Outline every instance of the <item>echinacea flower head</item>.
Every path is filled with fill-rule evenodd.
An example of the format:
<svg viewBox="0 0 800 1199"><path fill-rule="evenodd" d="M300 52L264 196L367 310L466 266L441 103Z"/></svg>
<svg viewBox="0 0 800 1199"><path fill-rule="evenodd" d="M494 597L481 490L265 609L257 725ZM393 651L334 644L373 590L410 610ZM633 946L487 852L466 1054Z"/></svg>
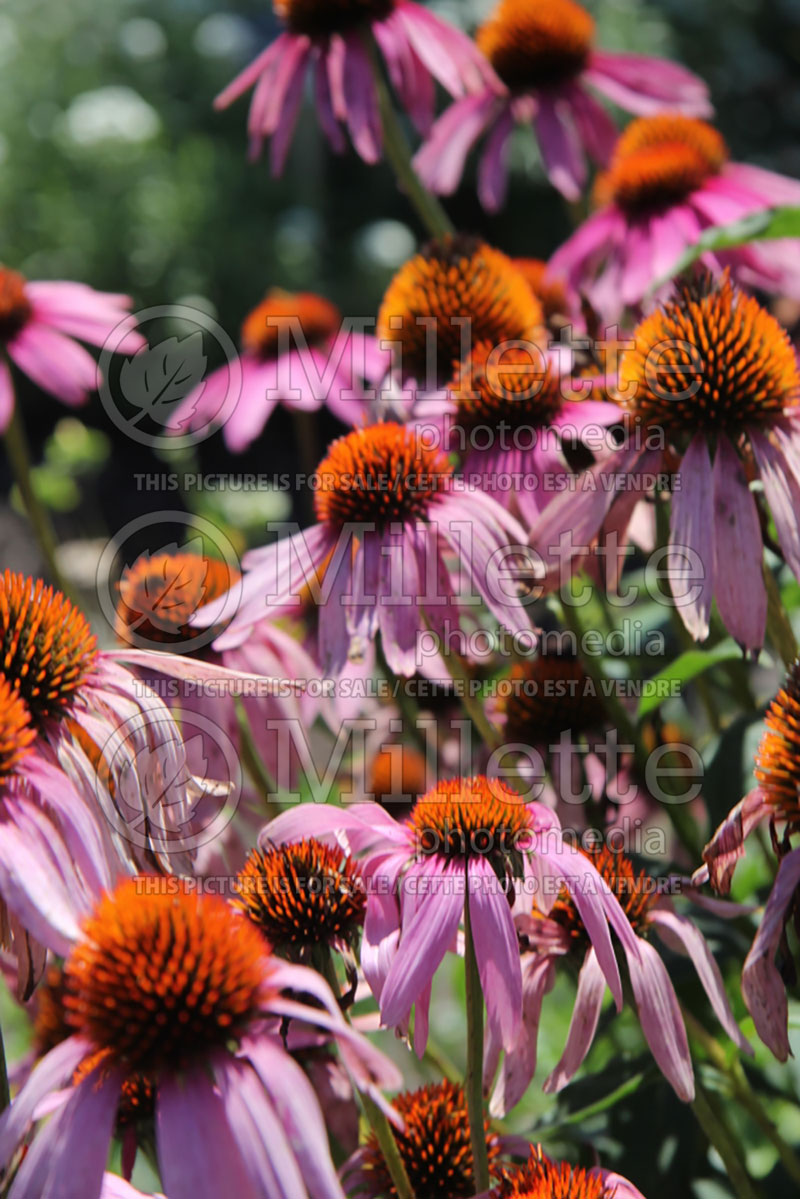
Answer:
<svg viewBox="0 0 800 1199"><path fill-rule="evenodd" d="M587 178L586 155L604 166L614 145L616 130L612 119L591 92L596 90L630 113L650 113L666 107L700 116L710 115L707 89L700 79L676 64L640 55L605 53L595 48L596 27L592 15L574 0L499 0L475 38L496 76L480 91L456 101L439 119L415 162L424 180L434 191L449 194L457 188L470 149L485 132L488 136L479 169L478 190L482 204L491 211L503 207L508 185L507 157L510 138L516 124L533 125L549 179L569 201L579 199Z"/></svg>
<svg viewBox="0 0 800 1199"><path fill-rule="evenodd" d="M443 1081L401 1094L394 1099L393 1106L403 1121L403 1131L394 1135L413 1193L426 1199L470 1199L474 1196L473 1161L467 1105L463 1087L449 1081ZM397 1193L375 1135L371 1134L365 1145L353 1155L344 1170L345 1186L349 1199L396 1199ZM493 1132L487 1118L485 1125L487 1157L492 1179L498 1178L503 1139Z"/></svg>
<svg viewBox="0 0 800 1199"><path fill-rule="evenodd" d="M226 446L233 452L243 452L260 434L279 404L297 412L316 412L324 405L345 423L355 425L370 413L364 384L380 382L388 370L389 361L374 337L349 326L336 306L326 298L314 293L293 293L275 288L243 319L240 340L241 392L230 407L230 373L227 365L213 372L186 396L171 419L170 428L175 433L206 427L215 421L220 421Z"/></svg>
<svg viewBox="0 0 800 1199"><path fill-rule="evenodd" d="M165 1192L175 1199L213 1199L232 1185L243 1199L277 1199L288 1192L302 1199L309 1193L342 1199L319 1106L311 1084L287 1052L278 1030L282 1017L293 1018L333 1038L359 1085L377 1093L375 1079L396 1086L398 1074L362 1037L347 1026L327 985L314 972L276 959L259 929L220 897L199 894L189 883L166 887L160 878L129 879L99 897L82 921L64 967L64 1010L73 1034L42 1059L0 1120L0 1157L7 1176L16 1167L8 1196L56 1196L55 1179L69 1169L85 1199L100 1197L111 1136L135 1135L143 1126L155 1132L156 1157ZM36 1128L37 1110L43 1099L51 1100L52 1119ZM32 1134L31 1146L21 1160L17 1151ZM312 998L319 1007L295 1000L296 993ZM187 1154L187 1129L194 1134Z"/></svg>
<svg viewBox="0 0 800 1199"><path fill-rule="evenodd" d="M244 644L252 629L283 604L302 605L307 588L313 585L319 610L319 656L324 669L341 669L349 658L360 658L380 630L386 662L398 673L413 674L417 668L419 632L425 628L423 614L433 623L458 618L455 588L445 559L448 548L459 554L462 572L496 618L511 629L531 628L521 597L498 586L497 563L525 540L520 526L497 502L477 492L458 492L452 488L453 469L444 451L426 445L412 427L388 421L356 430L334 441L317 469L314 501L318 523L310 529L251 552L244 559L245 574L241 586L241 603L227 631L214 642L221 651ZM202 628L214 623L227 601L224 597L201 610L192 622Z"/></svg>
<svg viewBox="0 0 800 1199"><path fill-rule="evenodd" d="M412 0L272 0L275 13L285 27L281 35L236 78L216 100L216 108L223 108L254 86L248 125L251 158L258 157L265 141L270 139L272 173L281 174L297 121L307 74L313 77L316 109L323 129L334 151L345 149L344 128L348 130L354 148L364 160L373 164L381 157L383 136L368 38L374 38L400 103L420 130L426 132L434 117L436 80L454 97L477 88L491 75L489 66L471 39Z"/></svg>
<svg viewBox="0 0 800 1199"><path fill-rule="evenodd" d="M32 727L30 709L19 692L4 676L0 676L0 784L10 776L21 760L36 737L36 730Z"/></svg>
<svg viewBox="0 0 800 1199"><path fill-rule="evenodd" d="M277 951L300 955L316 947L353 949L362 931L366 909L366 891L356 863L338 846L330 846L312 838L287 845L253 850L237 879L236 888L236 905L260 929Z"/></svg>
<svg viewBox="0 0 800 1199"><path fill-rule="evenodd" d="M261 845L287 843L301 836L346 833L367 885L367 908L360 965L379 1004L384 1025L406 1029L414 1009L414 1048L421 1056L426 1046L432 981L445 955L454 947L467 905L492 1038L497 1045L512 1049L522 1029L522 971L513 911L521 890L543 887L550 894L555 879L574 889L575 902L584 919L611 989L621 1005L621 983L608 928L612 925L630 952L636 953L636 940L619 902L587 858L565 842L556 816L538 803L529 803L500 780L478 777L443 780L417 800L408 818L398 823L376 803L351 804L345 809L316 805L283 813L262 830Z"/></svg>
<svg viewBox="0 0 800 1199"><path fill-rule="evenodd" d="M721 974L707 943L689 918L676 912L668 895L644 869L636 867L623 851L597 845L581 851L620 905L633 936L623 941L629 976L643 1034L660 1069L683 1101L690 1102L694 1096L694 1078L685 1027L669 972L650 939L656 931L669 946L689 954L719 1022L742 1051L752 1052L731 1011ZM557 1092L569 1083L589 1051L597 1029L605 992L605 981L596 963L595 951L575 896L565 889L549 904L535 897L531 914L517 916L517 925L523 957L525 1015L519 1040L504 1057L492 1097L491 1111L502 1116L520 1100L536 1071L537 1038L543 1000L553 986L557 964L567 958L579 969L578 989L566 1045L561 1059L544 1084L545 1092ZM491 1036L485 1066L488 1082L493 1078L499 1059L499 1043Z"/></svg>
<svg viewBox="0 0 800 1199"><path fill-rule="evenodd" d="M550 278L547 260L534 258L512 258L513 264L522 273L534 294L541 303L545 320L548 325L562 323L567 317L576 315L577 297L569 294L563 280Z"/></svg>
<svg viewBox="0 0 800 1199"><path fill-rule="evenodd" d="M538 1147L531 1149L530 1159L523 1165L506 1168L502 1180L491 1192L490 1199L643 1199L641 1193L629 1182L620 1176L596 1167L589 1170L563 1162L556 1162L549 1158Z"/></svg>
<svg viewBox="0 0 800 1199"><path fill-rule="evenodd" d="M134 331L135 320L129 314L131 300L127 296L99 292L83 284L57 281L29 281L17 271L0 265L0 359L0 432L4 431L11 417L14 403L14 390L7 359L38 386L69 406L82 405L97 385L98 369L95 360L78 342L101 346L123 322L127 322L122 338L115 334L115 350L132 354L144 346L144 338Z"/></svg>
<svg viewBox="0 0 800 1199"><path fill-rule="evenodd" d="M465 357L458 363L447 387L447 399L419 399L413 415L422 427L439 428L444 447L461 454L463 472L470 478L484 477L486 490L509 493L505 502L529 523L564 486L571 469L563 452L563 441L578 443L588 430L597 438L620 419L619 407L602 396L595 399L591 380L572 380L559 370L558 357L547 355L529 336L525 338L506 338L499 344L488 339L476 339Z"/></svg>
<svg viewBox="0 0 800 1199"><path fill-rule="evenodd" d="M199 640L199 634L189 624L190 619L199 608L229 591L238 582L238 572L228 563L218 558L208 557L189 549L153 554L143 554L123 570L119 583L119 599L116 610L115 633L121 642L145 648L158 644L172 646Z"/></svg>
<svg viewBox="0 0 800 1199"><path fill-rule="evenodd" d="M786 1061L791 1053L789 1038L785 972L792 969L792 951L785 933L800 905L800 850L791 840L800 829L800 661L795 662L764 716L765 726L755 758L756 786L732 809L703 851L704 866L699 873L698 881L710 880L716 890L727 895L738 861L744 855L746 839L760 824L769 823L773 847L778 857L778 870L754 940L744 966L741 989L759 1036L780 1061Z"/></svg>
<svg viewBox="0 0 800 1199"><path fill-rule="evenodd" d="M593 196L598 209L550 258L550 275L584 291L596 310L611 319L627 305L636 307L656 282L668 281L685 249L695 244L704 229L724 225L781 204L797 204L800 199L800 183L764 169L729 161L729 151L721 135L707 122L675 111L636 119L620 135L607 170L598 175ZM800 295L800 242L796 239L781 239L772 243L756 243L701 255L701 263L718 274L727 264L743 284L795 296Z"/></svg>
<svg viewBox="0 0 800 1199"><path fill-rule="evenodd" d="M380 341L392 343L398 373L404 378L434 384L448 381L455 363L462 359L475 342L489 342L493 347L508 340L529 340L543 324L543 308L520 270L508 256L477 238L459 234L431 241L399 270L387 289L379 311L377 330Z"/></svg>
<svg viewBox="0 0 800 1199"><path fill-rule="evenodd" d="M624 526L632 517L630 498L637 472L657 471L667 459L653 444L665 437L669 454L680 461L672 493L669 575L677 611L696 640L707 637L713 598L730 633L748 652L761 648L766 624L767 599L762 570L763 537L757 502L749 487L750 478L759 476L787 564L800 578L800 555L795 516L800 500L800 468L797 457L800 380L796 356L786 331L755 299L742 291L725 272L720 280L707 273L678 287L674 297L640 323L620 360L619 399L646 437L633 437L590 473L596 481L604 472L628 479L628 494L618 500ZM607 518L614 520L614 485L611 496L579 488L566 505L559 496L545 511L531 538L546 558L555 553L565 528L580 528L584 541L595 536Z"/></svg>

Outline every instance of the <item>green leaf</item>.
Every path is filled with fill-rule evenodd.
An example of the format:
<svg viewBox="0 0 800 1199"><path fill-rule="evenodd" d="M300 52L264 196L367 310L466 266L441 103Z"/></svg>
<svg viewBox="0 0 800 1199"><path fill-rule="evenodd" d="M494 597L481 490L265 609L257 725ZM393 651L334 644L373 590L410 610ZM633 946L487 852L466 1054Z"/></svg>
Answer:
<svg viewBox="0 0 800 1199"><path fill-rule="evenodd" d="M652 285L651 292L655 291L688 268L705 253L731 248L757 240L791 237L800 237L800 207L786 207L766 210L749 216L729 225L713 227L705 230L694 245L688 247L670 270Z"/></svg>
<svg viewBox="0 0 800 1199"><path fill-rule="evenodd" d="M696 678L712 667L722 662L741 659L742 651L730 637L710 649L691 649L682 654L670 664L648 681L647 692L640 700L637 715L639 721L660 707L675 689L670 685L676 683L683 684Z"/></svg>

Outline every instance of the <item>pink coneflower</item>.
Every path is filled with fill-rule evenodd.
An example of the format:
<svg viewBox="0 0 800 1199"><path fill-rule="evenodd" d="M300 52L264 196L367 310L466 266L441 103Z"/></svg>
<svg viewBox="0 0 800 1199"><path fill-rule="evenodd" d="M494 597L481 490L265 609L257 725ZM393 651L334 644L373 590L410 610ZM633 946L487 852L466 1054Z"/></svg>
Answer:
<svg viewBox="0 0 800 1199"><path fill-rule="evenodd" d="M175 433L207 426L218 417L223 421L223 438L231 451L242 452L258 437L278 404L297 411L316 412L325 404L340 420L353 425L369 416L371 401L365 398L365 382L378 383L388 372L389 356L380 350L375 337L348 329L338 309L323 297L309 293L293 294L274 289L244 320L241 336L241 392L229 416L226 403L230 382L228 366L220 367L182 401L169 426Z"/></svg>
<svg viewBox="0 0 800 1199"><path fill-rule="evenodd" d="M325 671L339 669L381 633L382 648L391 670L410 675L417 669L417 639L427 620L458 622L458 603L446 558L450 551L460 557L462 572L495 617L510 630L531 629L527 613L508 577L501 581L499 566L502 560L509 572L513 545L519 548L523 530L495 501L479 492L454 488L452 468L444 452L424 447L412 428L389 422L357 430L335 441L317 471L316 511L319 523L307 530L245 555L240 608L216 644L222 650L243 643L270 607L293 601L299 606L308 584L320 588L319 655ZM203 609L192 622L201 628L215 622L225 597Z"/></svg>
<svg viewBox="0 0 800 1199"><path fill-rule="evenodd" d="M696 243L704 229L730 223L773 207L800 203L800 182L754 166L729 162L726 143L711 125L690 117L672 113L634 120L620 136L608 169L597 178L594 196L600 208L550 258L550 274L583 291L598 312L610 318L627 305L637 305L657 281L668 279L685 250ZM703 254L701 261L716 273L729 264L743 284L800 297L800 239L782 239Z"/></svg>
<svg viewBox="0 0 800 1199"><path fill-rule="evenodd" d="M768 821L780 866L762 916L761 923L745 963L742 978L742 992L760 1038L782 1062L792 1054L787 1032L788 1010L784 977L775 960L779 954L785 969L791 969L792 956L785 930L798 911L800 876L800 848L793 848L792 837L800 827L800 660L792 666L781 690L772 702L765 717L765 729L757 751L755 765L756 787L737 804L715 833L703 853L705 865L697 875L698 882L709 878L716 891L728 893L736 865L744 853L745 840L758 826ZM780 839L776 827L782 827Z"/></svg>
<svg viewBox="0 0 800 1199"><path fill-rule="evenodd" d="M30 282L16 271L0 266L0 345L6 353L0 355L0 433L6 429L13 411L14 389L7 358L38 386L69 406L82 405L97 385L98 368L94 359L75 338L101 347L114 330L126 319L130 330L115 345L117 352L134 353L146 344L144 338L134 331L135 320L129 313L132 301L128 296L99 292L83 284L61 281Z"/></svg>
<svg viewBox="0 0 800 1199"><path fill-rule="evenodd" d="M603 847L582 851L619 900L635 933L635 953L625 944L630 979L644 1035L659 1067L682 1101L691 1101L694 1096L694 1079L689 1047L677 997L666 966L648 938L654 929L672 949L678 945L691 959L719 1022L741 1050L752 1052L739 1029L726 996L722 977L709 946L693 922L675 911L669 898L657 891L655 882L643 869L637 872L625 854ZM549 910L535 903L532 914L517 916L517 928L523 947L523 969L526 1018L518 1041L505 1055L492 1099L492 1113L502 1116L518 1103L531 1081L536 1070L538 1029L543 999L553 986L558 961L570 958L580 967L577 995L563 1056L544 1084L545 1091L556 1092L568 1084L588 1053L597 1029L607 983L572 897L559 896ZM501 1043L490 1035L486 1058L487 1076L495 1075Z"/></svg>
<svg viewBox="0 0 800 1199"><path fill-rule="evenodd" d="M555 357L547 358L537 344L513 340L504 346L481 340L474 345L468 358L458 365L447 390L447 398L418 401L413 416L428 445L437 436L443 449L460 454L462 471L473 486L499 495L530 524L554 496L564 490L571 470L564 455L563 442L579 442L587 433L602 449L606 427L619 422L619 407L599 397L590 380L573 380L560 373Z"/></svg>
<svg viewBox="0 0 800 1199"><path fill-rule="evenodd" d="M496 72L481 91L456 101L438 120L427 143L417 155L416 165L427 186L440 193L451 194L459 184L470 149L485 132L488 136L479 171L479 198L490 212L502 207L508 190L507 149L515 124L533 125L550 182L571 202L580 198L587 179L586 153L599 165L606 164L616 138L616 127L604 107L592 96L592 88L630 113L647 114L667 108L701 117L712 113L707 88L698 77L674 63L639 55L602 52L594 49L595 22L588 12L573 0L501 0L477 35L477 43Z"/></svg>
<svg viewBox="0 0 800 1199"><path fill-rule="evenodd" d="M223 108L255 85L248 123L251 159L259 156L265 140L271 140L271 164L274 175L282 171L298 116L307 72L313 73L316 106L322 128L336 152L344 148L343 125L347 127L353 146L364 160L373 164L381 157L382 131L375 83L366 37L373 36L385 61L391 81L404 108L422 133L428 130L434 116L435 79L454 97L479 87L490 72L485 60L468 37L411 0L273 0L274 10L287 26L284 32L226 88L216 101L216 108Z"/></svg>
<svg viewBox="0 0 800 1199"><path fill-rule="evenodd" d="M447 952L454 948L467 901L489 1024L497 1043L509 1049L517 1042L522 1025L522 974L512 907L518 887L551 889L554 879L566 884L588 928L603 973L620 1005L622 998L620 977L609 933L609 923L635 958L638 945L618 900L587 858L564 842L556 816L538 803L527 804L501 781L478 777L442 782L417 801L407 821L397 822L377 804L352 805L345 810L315 804L282 814L266 827L261 838L279 844L316 830L319 836L345 832L356 855L368 849L360 865L369 893L360 964L380 1006L383 1024L406 1028L414 1008L414 1046L420 1056L425 1051L432 980Z"/></svg>
<svg viewBox="0 0 800 1199"><path fill-rule="evenodd" d="M100 1199L111 1138L127 1127L132 1104L141 1120L148 1109L155 1126L155 1149L163 1185L170 1199L216 1199L224 1192L246 1199L317 1196L342 1199L343 1193L332 1162L323 1117L311 1084L285 1049L280 1030L282 1020L299 1021L330 1034L358 1085L379 1097L378 1086L396 1086L400 1076L387 1060L346 1024L327 984L315 972L275 958L259 930L219 897L196 894L184 883L167 889L162 880L131 879L97 899L77 930L64 967L64 1005L73 1034L43 1058L0 1121L0 1161L11 1181L9 1199L56 1194L55 1181L67 1176L83 1199ZM39 900L44 914L57 900L45 888ZM38 1123L44 1101L52 1114L45 1124ZM318 1007L297 1000L294 995L310 996Z"/></svg>
<svg viewBox="0 0 800 1199"><path fill-rule="evenodd" d="M556 1162L544 1155L540 1147L531 1148L529 1161L524 1165L508 1168L500 1184L490 1192L490 1199L645 1199L641 1193L630 1181L611 1171L598 1167L587 1170L564 1162Z"/></svg>
<svg viewBox="0 0 800 1199"><path fill-rule="evenodd" d="M83 613L64 596L42 582L7 570L0 578L0 671L27 709L37 737L28 744L20 768L23 778L42 786L42 772L58 769L64 773L63 803L66 810L76 789L83 795L86 812L96 824L101 843L111 838L118 856L151 868L156 861L166 870L190 867L191 857L181 849L197 805L207 795L219 795L220 788L204 775L195 779L187 765L185 744L172 714L156 693L121 663L127 660L156 674L228 684L250 678L216 664L185 660L174 654L123 649L117 653L100 651ZM62 802L57 793L50 803Z"/></svg>
<svg viewBox="0 0 800 1199"><path fill-rule="evenodd" d="M735 639L749 652L762 647L768 600L762 572L763 538L758 505L748 483L760 477L787 564L800 578L800 553L796 517L800 499L800 459L798 455L798 410L800 378L795 352L785 331L770 313L736 287L727 275L716 283L709 275L680 287L674 298L646 318L633 333L634 348L622 353L618 392L632 422L632 435L615 454L591 469L576 491L549 504L531 536L549 571L575 564L579 544L591 542L607 519L621 529L630 520L637 476L678 468L673 484L669 573L675 604L689 632L700 641L708 635L712 598L716 598L720 616Z"/></svg>

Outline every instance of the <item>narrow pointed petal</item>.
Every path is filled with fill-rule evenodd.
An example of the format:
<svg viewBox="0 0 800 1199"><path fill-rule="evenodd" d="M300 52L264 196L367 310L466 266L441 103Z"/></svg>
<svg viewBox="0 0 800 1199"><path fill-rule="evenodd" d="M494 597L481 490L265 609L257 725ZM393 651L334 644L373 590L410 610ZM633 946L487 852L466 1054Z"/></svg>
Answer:
<svg viewBox="0 0 800 1199"><path fill-rule="evenodd" d="M704 640L708 635L714 587L714 512L711 462L704 434L700 433L693 438L681 462L677 486L672 494L669 573L673 597L683 622L695 640Z"/></svg>
<svg viewBox="0 0 800 1199"><path fill-rule="evenodd" d="M718 440L713 470L715 555L714 559L715 593L721 617L734 638L747 651L755 652L763 646L767 612L767 597L762 568L763 556L762 536L755 500L748 487L743 465L728 438L722 434Z"/></svg>
<svg viewBox="0 0 800 1199"><path fill-rule="evenodd" d="M490 1115L500 1119L515 1107L528 1088L536 1072L538 1032L544 996L553 988L555 980L555 959L546 955L536 955L531 962L526 963L523 981L523 1016L520 1036L512 1050L506 1053L490 1104Z"/></svg>
<svg viewBox="0 0 800 1199"><path fill-rule="evenodd" d="M694 1077L686 1033L677 998L666 967L655 949L646 940L640 940L640 958L629 958L630 977L638 1009L642 1030L657 1064L682 1101L691 1102L695 1095Z"/></svg>
<svg viewBox="0 0 800 1199"><path fill-rule="evenodd" d="M556 1093L569 1083L587 1055L595 1036L601 1012L606 986L606 981L593 949L589 947L579 975L577 993L565 1047L560 1061L544 1083L543 1090L547 1093Z"/></svg>
<svg viewBox="0 0 800 1199"><path fill-rule="evenodd" d="M775 964L775 956L782 935L788 907L800 882L800 849L796 849L786 855L782 860L757 933L745 962L742 977L742 991L747 1007L753 1018L758 1035L779 1061L786 1062L791 1052L787 1031L788 1009L785 984Z"/></svg>
<svg viewBox="0 0 800 1199"><path fill-rule="evenodd" d="M522 1018L522 974L517 934L507 896L499 889L497 876L487 862L477 859L469 865L469 901L473 938L483 994L486 1002L488 1021L499 1028L502 1044L509 1051L520 1034Z"/></svg>

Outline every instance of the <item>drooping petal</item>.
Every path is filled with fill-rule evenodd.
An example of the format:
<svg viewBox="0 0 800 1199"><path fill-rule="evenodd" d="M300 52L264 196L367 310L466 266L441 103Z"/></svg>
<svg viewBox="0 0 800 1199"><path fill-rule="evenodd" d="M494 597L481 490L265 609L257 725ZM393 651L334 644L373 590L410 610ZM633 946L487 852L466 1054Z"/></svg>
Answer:
<svg viewBox="0 0 800 1199"><path fill-rule="evenodd" d="M696 640L703 640L708 636L710 615L714 589L714 512L711 462L704 433L698 433L692 440L681 461L678 482L672 493L669 572L671 587L676 606L686 627Z"/></svg>
<svg viewBox="0 0 800 1199"><path fill-rule="evenodd" d="M96 389L98 373L95 361L83 347L68 337L46 326L30 322L7 344L8 354L16 366L40 387L68 405L75 406L85 403L89 391Z"/></svg>
<svg viewBox="0 0 800 1199"><path fill-rule="evenodd" d="M695 1095L693 1070L685 1028L676 995L666 967L657 952L646 940L640 939L640 953L638 959L629 957L630 978L639 1013L642 1030L657 1063L681 1100L689 1103Z"/></svg>
<svg viewBox="0 0 800 1199"><path fill-rule="evenodd" d="M522 973L517 935L507 896L499 887L497 875L486 860L478 858L469 863L469 904L473 939L483 993L486 1004L488 1021L499 1029L502 1043L507 1052L511 1050L520 1033L522 1017Z"/></svg>
<svg viewBox="0 0 800 1199"><path fill-rule="evenodd" d="M628 112L646 115L666 109L696 116L710 116L713 112L706 84L697 76L677 63L641 54L593 51L583 78L599 91Z"/></svg>
<svg viewBox="0 0 800 1199"><path fill-rule="evenodd" d="M796 849L786 855L782 860L757 933L745 962L742 977L742 992L747 1007L753 1018L758 1035L779 1061L785 1062L791 1052L787 1029L788 1008L785 985L774 960L783 931L788 906L800 882L800 849Z"/></svg>
<svg viewBox="0 0 800 1199"><path fill-rule="evenodd" d="M709 946L701 932L688 918L666 908L655 908L651 911L650 920L659 933L673 934L668 943L673 944L673 938L690 957L714 1011L724 1030L742 1051L752 1055L752 1048L739 1028L729 1002L720 970Z"/></svg>
<svg viewBox="0 0 800 1199"><path fill-rule="evenodd" d="M736 864L744 853L744 842L754 828L768 817L772 809L765 795L759 788L754 788L731 811L715 832L713 837L704 849L703 856L712 886L721 894L728 894Z"/></svg>
<svg viewBox="0 0 800 1199"><path fill-rule="evenodd" d="M767 597L762 568L763 550L761 530L755 500L748 487L742 463L727 437L723 433L718 439L713 471L715 556L714 561L715 593L721 617L730 632L746 651L758 651L763 644L767 613Z"/></svg>
<svg viewBox="0 0 800 1199"><path fill-rule="evenodd" d="M561 1059L544 1083L543 1090L548 1093L556 1093L569 1083L587 1055L595 1036L601 1012L606 986L606 981L593 948L589 947L579 974L577 993L565 1047Z"/></svg>
<svg viewBox="0 0 800 1199"><path fill-rule="evenodd" d="M34 1114L43 1100L69 1082L80 1063L94 1052L89 1042L76 1036L71 1036L46 1054L35 1066L32 1072L12 1102L0 1116L0 1166L6 1167L24 1138L34 1119Z"/></svg>
<svg viewBox="0 0 800 1199"><path fill-rule="evenodd" d="M0 434L4 433L8 426L14 409L15 398L12 378L6 362L3 358L0 362Z"/></svg>
<svg viewBox="0 0 800 1199"><path fill-rule="evenodd" d="M469 152L481 134L494 119L498 109L504 102L488 90L455 101L436 121L428 138L415 156L414 165L424 183L437 194L450 195L455 191L461 180Z"/></svg>
<svg viewBox="0 0 800 1199"><path fill-rule="evenodd" d="M224 1103L204 1069L193 1069L180 1078L165 1076L159 1082L156 1104L156 1137L159 1167L166 1194L172 1199L217 1199L224 1194L234 1194L239 1199L259 1199L260 1193L246 1171L243 1159L226 1118Z"/></svg>
<svg viewBox="0 0 800 1199"><path fill-rule="evenodd" d="M490 1115L501 1119L520 1101L536 1072L538 1031L544 997L553 987L555 980L555 959L545 954L536 954L525 965L523 979L523 1017L519 1038L512 1048L506 1052L490 1103ZM488 1054L486 1075L494 1073L491 1061L493 1054Z"/></svg>
<svg viewBox="0 0 800 1199"><path fill-rule="evenodd" d="M779 541L787 563L795 575L800 579L800 523L797 518L800 507L800 482L774 434L753 428L747 433L754 451L765 493L775 524Z"/></svg>
<svg viewBox="0 0 800 1199"><path fill-rule="evenodd" d="M586 178L587 170L580 139L566 112L562 101L542 91L539 96L534 122L545 168L550 180L568 201L575 201L580 198Z"/></svg>

